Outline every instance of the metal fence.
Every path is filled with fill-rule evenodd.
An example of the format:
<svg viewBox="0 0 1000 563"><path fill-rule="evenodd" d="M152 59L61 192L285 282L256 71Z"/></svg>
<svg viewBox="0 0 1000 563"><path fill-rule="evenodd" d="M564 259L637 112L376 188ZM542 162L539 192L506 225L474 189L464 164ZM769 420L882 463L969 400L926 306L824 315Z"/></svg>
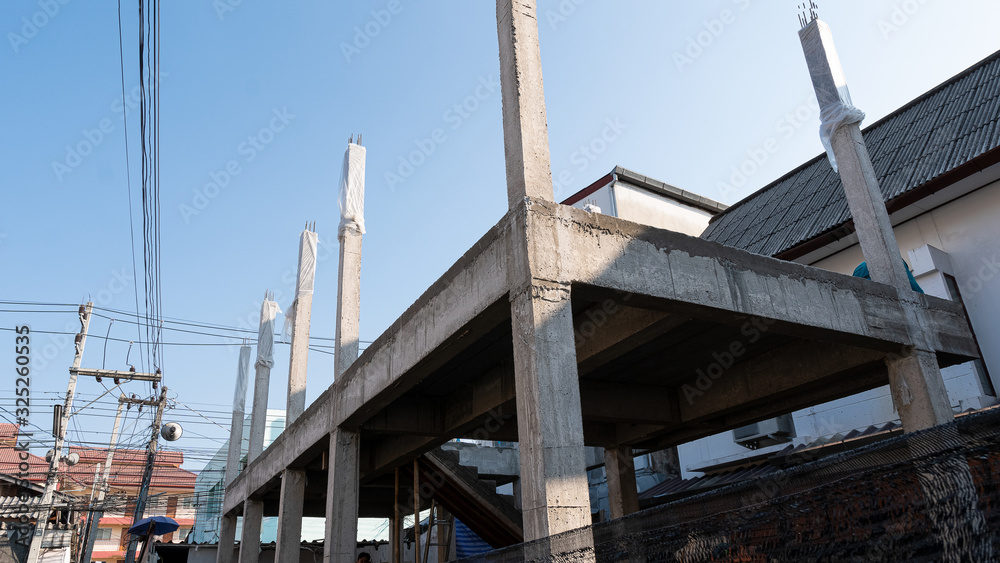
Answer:
<svg viewBox="0 0 1000 563"><path fill-rule="evenodd" d="M1000 557L1000 408L961 417L952 424L890 439L855 450L798 465L784 471L650 509L613 521L466 559L470 562L569 562L595 559L599 562L645 562L678 561L688 563L726 561L748 562L905 561L994 561Z"/></svg>
<svg viewBox="0 0 1000 563"><path fill-rule="evenodd" d="M3 523L0 532L0 563L23 563L27 558L27 554L30 541L30 537L23 537L21 528L17 527L12 523Z"/></svg>

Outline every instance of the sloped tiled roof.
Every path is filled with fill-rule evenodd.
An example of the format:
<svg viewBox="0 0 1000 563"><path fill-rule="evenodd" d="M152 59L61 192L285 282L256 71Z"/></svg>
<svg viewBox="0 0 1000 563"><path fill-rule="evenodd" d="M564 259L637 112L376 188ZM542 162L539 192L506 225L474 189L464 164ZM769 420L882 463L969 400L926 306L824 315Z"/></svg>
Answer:
<svg viewBox="0 0 1000 563"><path fill-rule="evenodd" d="M181 451L157 451L151 483L152 488L194 490L196 474L181 468L184 459ZM108 449L100 448L70 447L68 453L80 454L80 462L72 466L60 465L60 478L68 489L84 487L89 491L95 476L95 470L105 462ZM112 488L126 490L139 489L147 457L147 450L127 449L116 449L109 481ZM4 424L0 426L0 437L6 441L0 441L0 473L20 478L21 453L13 448L19 431L18 425ZM28 453L29 469L25 479L35 483L44 483L50 465L44 458Z"/></svg>
<svg viewBox="0 0 1000 563"><path fill-rule="evenodd" d="M152 488L181 489L194 490L196 474L179 467L183 460L183 454L179 452L158 451L154 467L151 484ZM141 483L147 456L146 450L126 449L117 449L115 453L109 479L112 488L129 490L138 488ZM81 458L79 464L61 469L67 478L77 485L88 487L93 484L96 468L104 464L108 449L95 448L71 447L70 451L79 454Z"/></svg>
<svg viewBox="0 0 1000 563"><path fill-rule="evenodd" d="M1000 156L1000 56L999 51L865 129L863 133L883 195L890 212L898 210L925 192L929 195L944 186L936 185L947 179L947 183L956 182L955 171L974 173L987 154L991 163ZM822 235L840 230L839 238L850 232L845 228L851 219L839 175L833 171L824 153L713 217L702 238L767 256L794 257L781 255Z"/></svg>
<svg viewBox="0 0 1000 563"><path fill-rule="evenodd" d="M0 442L0 473L18 478L25 478L28 482L44 483L49 469L49 464L45 459L30 453L20 451L15 449L16 441L19 435L19 426L12 424L2 424L0 428L0 435L4 438ZM22 472L21 462L25 462L29 465L27 472ZM27 453L27 459L21 459L23 453Z"/></svg>

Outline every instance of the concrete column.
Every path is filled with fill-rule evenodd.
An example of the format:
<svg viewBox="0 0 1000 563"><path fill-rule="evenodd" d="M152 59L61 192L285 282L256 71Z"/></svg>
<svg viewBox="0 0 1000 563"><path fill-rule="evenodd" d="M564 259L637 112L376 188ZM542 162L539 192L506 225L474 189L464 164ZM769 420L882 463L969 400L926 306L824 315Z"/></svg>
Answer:
<svg viewBox="0 0 1000 563"><path fill-rule="evenodd" d="M235 389L233 410L231 422L231 435L229 441L227 455L227 463L224 478L224 483L226 487L238 476L243 451L242 447L245 415L245 400L248 383L249 365L251 350L250 346L241 346L238 363L238 372Z"/></svg>
<svg viewBox="0 0 1000 563"><path fill-rule="evenodd" d="M906 270L877 179L858 123L863 114L852 105L845 77L833 42L832 33L826 23L816 19L798 32L824 121L829 121L834 115L852 115L843 122L824 125L833 129L829 147L840 175L859 240L872 280L894 286L904 308L920 308L911 291ZM933 351L924 345L920 332L926 329L912 321L908 329L915 347L902 352L901 357L887 362L893 399L905 431L910 432L953 421L949 398ZM912 312L907 316L912 319L920 318L918 314Z"/></svg>
<svg viewBox="0 0 1000 563"><path fill-rule="evenodd" d="M220 526L218 547L217 554L217 563L236 563L236 553L234 548L237 523L237 517L229 517L222 515L220 521Z"/></svg>
<svg viewBox="0 0 1000 563"><path fill-rule="evenodd" d="M363 210L365 151L360 145L360 135L358 145L350 144L345 154L341 196L341 221L338 233L340 248L338 275L337 314L335 337L335 378L339 378L357 359L359 354L360 281L362 236L364 232ZM354 560L357 549L360 437L357 432L337 428L330 434L324 554L324 563Z"/></svg>
<svg viewBox="0 0 1000 563"><path fill-rule="evenodd" d="M312 301L313 297L318 237L316 233L306 229L300 236L296 296L289 314L292 321L292 335L289 367L288 390L286 412L286 427L296 420L305 409L305 401Z"/></svg>
<svg viewBox="0 0 1000 563"><path fill-rule="evenodd" d="M938 366L936 354L931 351L913 349L887 360L891 393L894 405L899 414L905 432L911 432L950 422L954 419L945 385Z"/></svg>
<svg viewBox="0 0 1000 563"><path fill-rule="evenodd" d="M263 501L247 498L244 504L244 512L242 534L239 553L239 563L258 563L260 548L262 519L263 515Z"/></svg>
<svg viewBox="0 0 1000 563"><path fill-rule="evenodd" d="M268 297L262 304L258 338L257 357L255 364L256 373L254 389L248 452L248 464L262 453L266 423L270 372L273 365L273 347L274 319L279 310L277 304ZM263 508L262 502L255 499L247 498L244 503L243 525L240 552L240 563L256 563L259 551Z"/></svg>
<svg viewBox="0 0 1000 563"><path fill-rule="evenodd" d="M534 284L512 298L512 322L517 403L523 525L526 542L591 525L590 501L585 466L581 407L569 286L550 284L536 280Z"/></svg>
<svg viewBox="0 0 1000 563"><path fill-rule="evenodd" d="M611 448L605 448L604 455L609 499L610 519L617 519L639 510L638 495L634 460L632 448L628 446L619 446Z"/></svg>
<svg viewBox="0 0 1000 563"><path fill-rule="evenodd" d="M359 491L359 468L360 438L358 433L337 429L330 436L329 477L327 485L326 527L323 563L334 563L342 561L352 561L357 549L357 535Z"/></svg>
<svg viewBox="0 0 1000 563"><path fill-rule="evenodd" d="M554 200L541 61L538 34L536 2L532 0L497 0L497 20L500 58L504 140L509 208L513 208L526 196L550 201Z"/></svg>
<svg viewBox="0 0 1000 563"><path fill-rule="evenodd" d="M270 372L273 365L273 340L275 315L280 312L276 303L269 299L265 299L262 305L258 339L257 354L255 365L256 373L253 398L248 458L248 463L252 461L262 453L266 423Z"/></svg>
<svg viewBox="0 0 1000 563"><path fill-rule="evenodd" d="M306 472L298 469L287 469L282 473L280 496L275 561L298 561L301 542L303 509L306 483Z"/></svg>
<svg viewBox="0 0 1000 563"><path fill-rule="evenodd" d="M339 236L340 245L339 266L339 280L337 294L337 314L335 358L335 374L337 378L359 357L360 282L362 235L354 230L348 229Z"/></svg>
<svg viewBox="0 0 1000 563"><path fill-rule="evenodd" d="M245 402L248 383L251 348L247 346L242 346L239 353L238 370L235 387L230 439L228 444L227 461L224 478L224 484L227 488L238 475L242 454L242 447L245 412ZM237 517L227 517L223 515L220 520L219 545L217 553L217 563L235 563L234 545L237 522Z"/></svg>

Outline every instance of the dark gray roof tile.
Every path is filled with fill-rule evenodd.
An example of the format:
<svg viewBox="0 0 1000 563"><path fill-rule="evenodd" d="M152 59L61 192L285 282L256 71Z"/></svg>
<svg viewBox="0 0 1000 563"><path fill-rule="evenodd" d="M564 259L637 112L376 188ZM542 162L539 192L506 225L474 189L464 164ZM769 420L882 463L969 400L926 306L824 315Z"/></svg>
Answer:
<svg viewBox="0 0 1000 563"><path fill-rule="evenodd" d="M887 202L903 195L1000 146L1000 51L867 128L863 132L884 197ZM702 238L765 255L777 255L846 224L851 219L839 177L832 170L824 153L714 217Z"/></svg>

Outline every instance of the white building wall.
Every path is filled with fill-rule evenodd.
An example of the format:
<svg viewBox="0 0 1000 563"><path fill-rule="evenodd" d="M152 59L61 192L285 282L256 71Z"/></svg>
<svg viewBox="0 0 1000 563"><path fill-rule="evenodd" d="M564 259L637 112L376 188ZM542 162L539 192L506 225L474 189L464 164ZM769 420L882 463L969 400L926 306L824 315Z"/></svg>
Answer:
<svg viewBox="0 0 1000 563"><path fill-rule="evenodd" d="M699 236L707 227L712 214L703 210L677 201L657 193L620 181L600 188L572 206L583 210L588 204L598 206L603 214L642 224L695 236Z"/></svg>
<svg viewBox="0 0 1000 563"><path fill-rule="evenodd" d="M994 388L998 387L1000 372L1000 182L993 183L896 226L895 231L901 253L914 271L916 279L926 294L949 298L942 274L949 273L956 279L984 357ZM791 442L796 444L898 420L898 415L894 410L888 388L884 386L867 392L795 412L793 416L797 437ZM723 433L682 445L678 449L684 477L698 476L691 469L747 456L751 451L734 443L731 430ZM971 363L950 367L942 371L953 408L963 410L995 404L996 398L983 395L983 389ZM849 275L864 259L857 244L811 264L817 267ZM939 249L948 255L952 272L929 270L927 265L918 263L915 268L912 253L926 245ZM786 444L754 451L758 454L782 449Z"/></svg>
<svg viewBox="0 0 1000 563"><path fill-rule="evenodd" d="M620 182L613 187L618 217L627 220L698 237L707 227L712 214L705 211L625 183Z"/></svg>

